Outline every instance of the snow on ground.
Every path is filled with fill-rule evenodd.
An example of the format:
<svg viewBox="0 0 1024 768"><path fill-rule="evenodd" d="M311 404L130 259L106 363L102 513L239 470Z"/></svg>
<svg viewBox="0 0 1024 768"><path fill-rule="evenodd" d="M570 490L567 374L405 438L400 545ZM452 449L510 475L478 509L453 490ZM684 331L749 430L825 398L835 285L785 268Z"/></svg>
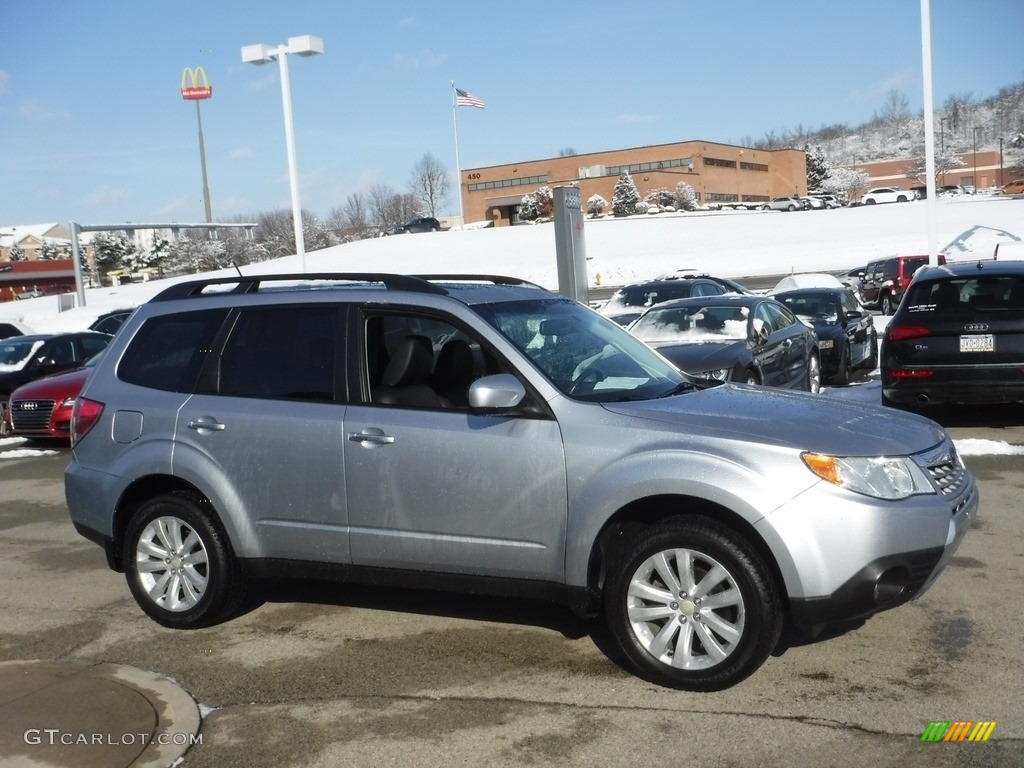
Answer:
<svg viewBox="0 0 1024 768"><path fill-rule="evenodd" d="M790 213L737 211L674 213L616 218L586 219L584 233L590 285L620 285L680 268L691 268L724 277L737 277L849 269L890 254L927 253L927 202L916 202ZM476 273L511 275L557 289L553 224L401 235L354 242L305 254L308 272ZM1024 238L1024 200L981 195L936 199L937 247L950 246L951 259L990 257L996 242ZM0 305L0 318L16 318L40 332L81 329L105 311L142 304L170 283L194 278L188 276L167 280L87 290L85 307L57 314L57 297L45 297ZM291 256L242 267L245 275L302 271L298 257ZM214 274L226 277L237 274L230 268Z"/></svg>
<svg viewBox="0 0 1024 768"><path fill-rule="evenodd" d="M737 277L846 270L890 254L927 253L927 205L919 202L806 212L697 212L586 220L584 233L590 285L620 285L681 268L693 269L724 277ZM306 254L306 272L371 272L500 274L524 278L553 289L557 288L553 224L499 228L469 228L458 231L382 237L338 246ZM936 200L937 244L953 260L990 258L996 243L1024 239L1024 199L974 196ZM0 319L14 318L41 332L81 329L105 311L142 304L169 284L194 278L187 276L168 280L88 290L87 306L58 314L56 296L0 305ZM876 375L847 387L828 387L824 394L874 404L880 403L880 384ZM242 267L243 274L297 273L303 271L297 256ZM1024 448L994 441L956 441L962 453L1024 453ZM45 454L50 452L21 449L0 454L13 459L12 453ZM875 316L875 324L880 334L889 318ZM232 269L210 274L227 277L238 274Z"/></svg>

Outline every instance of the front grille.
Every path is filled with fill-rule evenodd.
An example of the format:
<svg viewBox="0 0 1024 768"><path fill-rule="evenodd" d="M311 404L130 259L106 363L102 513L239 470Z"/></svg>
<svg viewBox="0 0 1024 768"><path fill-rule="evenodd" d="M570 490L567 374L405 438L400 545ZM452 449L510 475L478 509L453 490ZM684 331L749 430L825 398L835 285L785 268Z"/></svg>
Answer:
<svg viewBox="0 0 1024 768"><path fill-rule="evenodd" d="M950 440L938 449L923 456L925 467L934 485L939 493L944 496L955 496L960 492L966 480L966 472L957 456L955 448Z"/></svg>
<svg viewBox="0 0 1024 768"><path fill-rule="evenodd" d="M10 412L13 426L15 430L44 430L48 428L50 417L55 404L55 400L21 400L10 403Z"/></svg>

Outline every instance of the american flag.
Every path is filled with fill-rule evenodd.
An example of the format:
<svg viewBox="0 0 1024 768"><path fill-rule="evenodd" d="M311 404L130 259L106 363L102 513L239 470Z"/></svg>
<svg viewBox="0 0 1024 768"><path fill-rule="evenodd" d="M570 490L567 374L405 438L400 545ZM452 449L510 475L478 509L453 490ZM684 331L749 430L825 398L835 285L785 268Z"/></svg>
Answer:
<svg viewBox="0 0 1024 768"><path fill-rule="evenodd" d="M483 100L466 91L456 88L456 104L459 106L464 106L475 107L483 109L486 106Z"/></svg>

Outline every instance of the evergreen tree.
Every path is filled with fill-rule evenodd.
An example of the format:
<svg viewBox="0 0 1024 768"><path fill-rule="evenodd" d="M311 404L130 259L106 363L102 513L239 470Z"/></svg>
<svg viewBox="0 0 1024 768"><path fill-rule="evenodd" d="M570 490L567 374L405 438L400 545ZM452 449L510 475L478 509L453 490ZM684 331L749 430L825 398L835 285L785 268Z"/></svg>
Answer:
<svg viewBox="0 0 1024 768"><path fill-rule="evenodd" d="M525 194L519 204L517 213L519 220L526 221L535 221L539 216L539 209L537 203L536 197L534 193Z"/></svg>
<svg viewBox="0 0 1024 768"><path fill-rule="evenodd" d="M101 277L107 273L123 269L125 265L125 258L134 250L130 244L127 237L123 233L109 232L97 232L91 242L95 268Z"/></svg>
<svg viewBox="0 0 1024 768"><path fill-rule="evenodd" d="M831 167L827 160L821 147L817 146L810 148L805 146L807 173L807 189L815 191L820 190L824 181L828 176Z"/></svg>
<svg viewBox="0 0 1024 768"><path fill-rule="evenodd" d="M27 261L27 254L21 247L16 244L9 249L8 258L10 262L18 262Z"/></svg>
<svg viewBox="0 0 1024 768"><path fill-rule="evenodd" d="M634 181L628 172L624 171L620 175L615 185L613 195L612 208L614 216L627 216L635 213L637 204L640 200L640 196Z"/></svg>
<svg viewBox="0 0 1024 768"><path fill-rule="evenodd" d="M681 181L676 184L674 196L676 210L693 211L697 209L697 194L693 187L684 181Z"/></svg>

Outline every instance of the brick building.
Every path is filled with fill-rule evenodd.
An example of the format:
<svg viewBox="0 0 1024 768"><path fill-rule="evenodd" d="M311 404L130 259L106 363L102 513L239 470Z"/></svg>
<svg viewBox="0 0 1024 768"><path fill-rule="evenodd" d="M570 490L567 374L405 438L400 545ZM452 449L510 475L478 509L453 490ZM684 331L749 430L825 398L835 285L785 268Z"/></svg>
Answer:
<svg viewBox="0 0 1024 768"><path fill-rule="evenodd" d="M611 203L615 184L622 170L630 173L641 196L654 189L663 188L674 190L679 181L684 181L694 189L701 204L748 202L766 202L776 196L806 193L806 156L802 150L788 149L770 151L699 140L552 158L461 170L460 190L466 222L489 220L496 226L515 224L517 208L524 195L534 192L541 186L555 187L578 184L584 204L595 193Z"/></svg>
<svg viewBox="0 0 1024 768"><path fill-rule="evenodd" d="M987 150L980 150L976 152L966 152L958 154L964 164L938 176L935 186L958 185L965 187L973 187L980 190L1001 186L1015 177L1016 169L1002 165L999 151ZM869 187L891 186L905 189L925 183L924 175L912 179L907 177L907 169L914 165L916 160L911 158L904 159L862 163L851 168L864 170L870 177Z"/></svg>

